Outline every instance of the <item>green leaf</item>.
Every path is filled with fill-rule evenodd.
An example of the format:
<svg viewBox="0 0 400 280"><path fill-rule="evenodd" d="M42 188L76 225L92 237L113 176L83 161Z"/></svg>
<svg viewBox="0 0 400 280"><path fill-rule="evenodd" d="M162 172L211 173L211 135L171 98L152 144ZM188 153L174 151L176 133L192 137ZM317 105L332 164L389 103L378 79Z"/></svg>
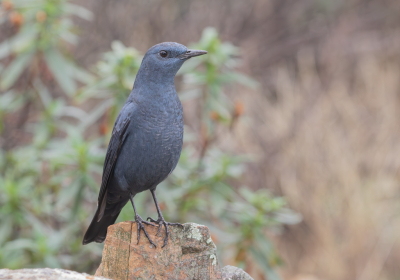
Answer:
<svg viewBox="0 0 400 280"><path fill-rule="evenodd" d="M37 32L33 26L27 26L22 29L19 33L10 39L5 41L0 44L0 59L2 59L12 54L13 53L18 53L22 52L27 49L29 45L33 45L34 40L37 34Z"/></svg>
<svg viewBox="0 0 400 280"><path fill-rule="evenodd" d="M60 37L66 41L67 42L73 45L76 45L78 42L78 36L77 36L74 34L68 31L67 31L60 33Z"/></svg>
<svg viewBox="0 0 400 280"><path fill-rule="evenodd" d="M39 78L38 78L34 80L33 85L37 92L42 102L45 107L49 106L49 105L52 101L52 97L50 93L43 83Z"/></svg>
<svg viewBox="0 0 400 280"><path fill-rule="evenodd" d="M9 90L2 95L0 97L0 111L7 112L13 112L19 109L23 104L24 99L14 91L13 90Z"/></svg>
<svg viewBox="0 0 400 280"><path fill-rule="evenodd" d="M107 109L111 107L114 101L113 99L109 99L104 101L94 109L88 117L83 121L81 123L79 126L80 129L83 130L94 123L105 113Z"/></svg>
<svg viewBox="0 0 400 280"><path fill-rule="evenodd" d="M211 45L213 41L218 39L218 33L215 28L211 27L208 27L204 29L203 32L199 45L204 46L209 46Z"/></svg>
<svg viewBox="0 0 400 280"><path fill-rule="evenodd" d="M28 53L27 53L19 55L16 59L12 61L10 65L2 71L2 77L1 81L0 86L1 89L5 90L12 86L13 84L19 77L23 71L27 66L31 60L33 56L32 52Z"/></svg>
<svg viewBox="0 0 400 280"><path fill-rule="evenodd" d="M233 73L225 74L225 77L229 80L234 81L245 86L253 89L257 89L258 85L257 81L243 74L235 72L231 72Z"/></svg>
<svg viewBox="0 0 400 280"><path fill-rule="evenodd" d="M69 95L73 94L76 90L76 84L72 77L73 73L71 73L71 69L70 65L71 63L67 60L55 49L52 49L44 53L45 60L51 71L56 80L64 92Z"/></svg>
<svg viewBox="0 0 400 280"><path fill-rule="evenodd" d="M73 76L76 80L81 82L85 84L89 84L93 83L94 79L94 76L88 72L81 68L75 65L71 64L68 66L72 68L70 70L73 74Z"/></svg>
<svg viewBox="0 0 400 280"><path fill-rule="evenodd" d="M29 249L33 251L36 249L36 246L33 240L29 239L24 239L20 238L13 241L11 241L5 244L6 245L2 248L5 250L12 251L24 249Z"/></svg>
<svg viewBox="0 0 400 280"><path fill-rule="evenodd" d="M260 266L264 271L266 273L267 279L272 280L279 280L281 279L279 276L273 269L270 265L268 260L263 253L259 250L252 246L250 249L250 251L254 258Z"/></svg>
<svg viewBox="0 0 400 280"><path fill-rule="evenodd" d="M93 18L93 13L89 10L81 6L74 4L70 3L66 3L65 8L66 12L73 14L82 18L86 20L92 20Z"/></svg>
<svg viewBox="0 0 400 280"><path fill-rule="evenodd" d="M0 44L0 59L2 59L8 56L12 53L12 47L11 40L7 40Z"/></svg>
<svg viewBox="0 0 400 280"><path fill-rule="evenodd" d="M6 217L5 219L1 219L0 236L0 246L7 240L12 233L12 225L13 225L12 221L12 217Z"/></svg>

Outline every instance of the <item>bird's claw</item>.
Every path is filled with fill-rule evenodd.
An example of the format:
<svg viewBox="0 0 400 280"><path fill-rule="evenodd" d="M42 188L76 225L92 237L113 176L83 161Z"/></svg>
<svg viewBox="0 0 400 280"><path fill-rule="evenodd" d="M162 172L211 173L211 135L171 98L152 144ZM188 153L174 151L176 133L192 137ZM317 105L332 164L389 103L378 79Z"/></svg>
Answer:
<svg viewBox="0 0 400 280"><path fill-rule="evenodd" d="M150 217L149 217L145 220L149 221L149 220L154 223L158 223L159 222L157 219L157 221Z"/></svg>
<svg viewBox="0 0 400 280"><path fill-rule="evenodd" d="M139 244L140 236L140 230L142 229L144 231L145 235L151 244L155 247L157 246L154 243L150 238L144 226L143 227L143 223L154 226L157 226L149 222L145 221L138 215L135 216L135 221L137 225L137 244Z"/></svg>
<svg viewBox="0 0 400 280"><path fill-rule="evenodd" d="M149 217L145 220L149 221L149 220L153 223L159 224L158 225L158 230L155 236L159 236L158 235L161 229L163 224L161 219L160 218L157 220L152 219L154 218Z"/></svg>
<svg viewBox="0 0 400 280"><path fill-rule="evenodd" d="M163 225L164 225L166 231L166 235L164 239L164 243L162 247L161 248L165 247L167 245L168 241L169 231L168 226L171 225L177 225L183 227L185 226L179 223L174 223L166 222L163 217L159 217L158 220L154 220L153 218L149 217L148 216L147 220L151 220L150 221L159 225L159 226L158 230L156 234L157 237L160 232Z"/></svg>

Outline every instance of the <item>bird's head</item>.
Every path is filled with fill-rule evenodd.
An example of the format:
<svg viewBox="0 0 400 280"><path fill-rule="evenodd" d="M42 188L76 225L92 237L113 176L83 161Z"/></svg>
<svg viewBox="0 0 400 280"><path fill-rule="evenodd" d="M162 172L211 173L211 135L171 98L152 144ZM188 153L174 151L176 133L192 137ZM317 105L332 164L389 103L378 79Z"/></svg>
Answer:
<svg viewBox="0 0 400 280"><path fill-rule="evenodd" d="M173 42L165 42L156 45L150 48L145 55L142 62L140 71L144 71L147 78L155 81L168 80L173 79L175 75L178 71L184 62L192 57L202 55L207 53L206 51L198 50L193 50L189 49L184 45Z"/></svg>

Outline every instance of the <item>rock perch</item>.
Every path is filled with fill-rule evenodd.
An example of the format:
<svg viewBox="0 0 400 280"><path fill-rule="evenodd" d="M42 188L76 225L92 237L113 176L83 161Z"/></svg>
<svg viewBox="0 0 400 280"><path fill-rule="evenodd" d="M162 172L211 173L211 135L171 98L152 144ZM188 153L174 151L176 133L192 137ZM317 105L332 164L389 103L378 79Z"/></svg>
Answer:
<svg viewBox="0 0 400 280"><path fill-rule="evenodd" d="M237 272L236 274L229 271L221 270L219 264L216 252L216 247L206 226L198 225L193 223L185 224L184 228L177 226L170 226L170 239L168 245L161 249L164 242L164 236L165 232L161 231L160 235L156 237L157 227L145 225L146 229L156 245L156 248L150 244L149 240L142 235L138 245L137 242L137 227L135 222L122 222L109 227L103 252L102 261L94 276L101 276L115 280L146 279L158 280L175 279L196 279L200 280L213 279L251 280L252 278L241 269L236 268Z"/></svg>
<svg viewBox="0 0 400 280"><path fill-rule="evenodd" d="M137 227L135 222L122 222L108 228L103 254L102 261L95 275L109 278L117 280L134 279L222 279L216 254L216 247L211 239L209 231L207 227L195 224L185 224L183 228L176 226L170 226L170 240L166 247L161 248L164 242L164 231L160 232L159 236L155 236L157 231L157 227L145 225L146 229L153 240L157 247L152 246L148 239L142 235L137 245Z"/></svg>

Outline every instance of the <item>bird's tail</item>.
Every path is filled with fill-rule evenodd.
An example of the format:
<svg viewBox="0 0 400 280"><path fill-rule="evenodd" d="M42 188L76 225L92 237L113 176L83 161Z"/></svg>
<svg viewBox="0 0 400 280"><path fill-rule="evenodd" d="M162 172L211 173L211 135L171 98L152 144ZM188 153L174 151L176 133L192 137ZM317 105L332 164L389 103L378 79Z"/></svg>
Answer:
<svg viewBox="0 0 400 280"><path fill-rule="evenodd" d="M98 221L99 214L100 210L99 206L89 227L84 236L84 238L82 244L85 245L92 242L102 243L105 239L107 234L107 229L110 225L114 224L120 212L120 211L114 215L104 216Z"/></svg>

